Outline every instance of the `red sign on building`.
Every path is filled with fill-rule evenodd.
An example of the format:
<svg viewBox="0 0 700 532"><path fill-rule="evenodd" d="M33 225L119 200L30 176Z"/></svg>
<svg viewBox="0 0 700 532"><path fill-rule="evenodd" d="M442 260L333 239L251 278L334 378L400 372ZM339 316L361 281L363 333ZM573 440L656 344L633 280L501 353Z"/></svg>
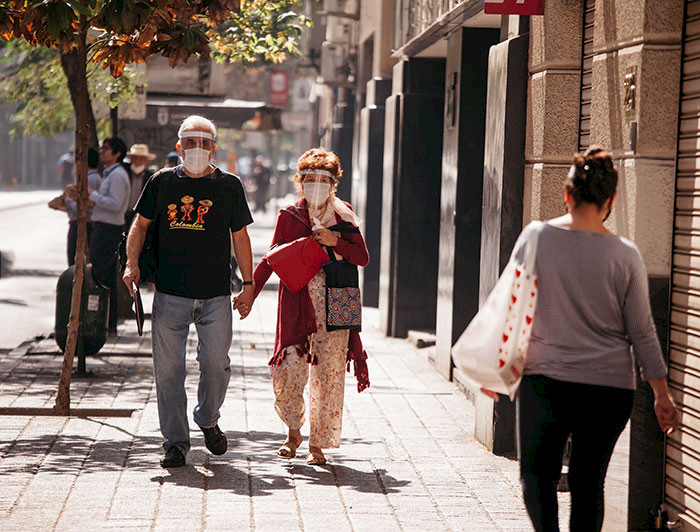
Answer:
<svg viewBox="0 0 700 532"><path fill-rule="evenodd" d="M269 71L269 103L274 106L281 107L286 107L288 104L288 75L286 71Z"/></svg>
<svg viewBox="0 0 700 532"><path fill-rule="evenodd" d="M524 15L543 15L543 4L544 0L484 0L484 14L501 14Z"/></svg>

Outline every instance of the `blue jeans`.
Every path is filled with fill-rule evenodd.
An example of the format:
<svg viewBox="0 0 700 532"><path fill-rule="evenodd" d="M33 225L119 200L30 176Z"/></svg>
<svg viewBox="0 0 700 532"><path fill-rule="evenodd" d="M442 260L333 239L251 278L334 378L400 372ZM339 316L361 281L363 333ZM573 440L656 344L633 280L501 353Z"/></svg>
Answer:
<svg viewBox="0 0 700 532"><path fill-rule="evenodd" d="M160 428L165 440L163 446L165 450L174 445L185 454L189 451L190 445L185 386L186 366L186 346L190 323L194 323L198 335L197 358L199 365L198 403L193 412L195 424L206 428L215 426L220 416L219 410L225 398L230 377L230 362L228 354L232 339L232 306L229 296L220 296L208 299L193 299L166 294L156 291L153 306L152 327L152 340L153 360Z"/></svg>

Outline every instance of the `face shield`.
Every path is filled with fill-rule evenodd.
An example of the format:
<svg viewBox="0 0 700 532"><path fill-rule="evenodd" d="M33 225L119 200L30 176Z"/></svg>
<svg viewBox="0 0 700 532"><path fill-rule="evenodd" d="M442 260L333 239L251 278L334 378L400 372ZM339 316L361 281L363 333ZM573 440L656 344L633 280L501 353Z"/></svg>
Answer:
<svg viewBox="0 0 700 532"><path fill-rule="evenodd" d="M179 138L180 145L183 151L183 164L186 170L194 174L199 174L205 171L209 165L212 156L214 144L214 137L210 132L204 131L185 131L180 134Z"/></svg>
<svg viewBox="0 0 700 532"><path fill-rule="evenodd" d="M329 181L333 179L333 175L329 171L323 170L308 169L300 172L302 179L302 194L310 206L315 207L319 207L326 203L330 195L331 189L331 184Z"/></svg>

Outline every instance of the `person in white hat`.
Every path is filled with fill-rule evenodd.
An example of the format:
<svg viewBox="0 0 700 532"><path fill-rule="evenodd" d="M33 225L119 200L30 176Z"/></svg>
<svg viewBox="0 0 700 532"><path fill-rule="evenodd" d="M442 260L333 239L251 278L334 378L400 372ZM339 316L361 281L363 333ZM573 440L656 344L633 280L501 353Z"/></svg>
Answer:
<svg viewBox="0 0 700 532"><path fill-rule="evenodd" d="M129 209L127 213L127 231L133 218L134 214L133 210L142 192L143 188L153 173L148 171L148 164L156 158L155 154L150 153L149 149L147 144L133 144L126 155L129 160L130 166L130 170L131 192L129 202Z"/></svg>

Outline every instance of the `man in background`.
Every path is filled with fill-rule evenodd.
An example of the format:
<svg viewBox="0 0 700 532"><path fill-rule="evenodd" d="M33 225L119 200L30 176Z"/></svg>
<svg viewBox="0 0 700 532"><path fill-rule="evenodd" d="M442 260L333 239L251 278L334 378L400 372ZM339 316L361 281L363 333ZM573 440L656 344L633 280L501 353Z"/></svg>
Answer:
<svg viewBox="0 0 700 532"><path fill-rule="evenodd" d="M155 154L150 153L148 145L144 144L134 144L126 154L129 159L130 183L131 188L127 211L125 215L125 223L127 232L135 213L134 208L146 184L153 173L148 168L148 164L156 158Z"/></svg>
<svg viewBox="0 0 700 532"><path fill-rule="evenodd" d="M110 289L110 303L108 329L109 335L116 335L118 315L117 310L117 252L122 233L130 195L130 183L127 171L121 164L127 152L126 146L123 140L117 137L112 137L104 140L99 149L99 158L103 168L103 178L98 189L88 188L89 199L95 204L92 215L93 229L89 243L90 257L93 273L97 282ZM73 185L66 188L73 199L77 199L77 187Z"/></svg>
<svg viewBox="0 0 700 532"><path fill-rule="evenodd" d="M73 266L75 261L75 255L77 244L77 202L69 197L65 188L62 194L52 199L48 204L50 208L66 211L69 218L69 227L67 237L67 257L69 266ZM93 189L99 188L101 179L98 169L99 163L99 156L97 151L92 148L88 148L88 172L87 176L88 184L88 188ZM87 214L87 237L89 242L92 230L92 210L93 204L89 200Z"/></svg>
<svg viewBox="0 0 700 532"><path fill-rule="evenodd" d="M179 162L180 158L177 151L172 151L167 154L165 162L165 167L167 168L171 168L176 166L181 163Z"/></svg>

